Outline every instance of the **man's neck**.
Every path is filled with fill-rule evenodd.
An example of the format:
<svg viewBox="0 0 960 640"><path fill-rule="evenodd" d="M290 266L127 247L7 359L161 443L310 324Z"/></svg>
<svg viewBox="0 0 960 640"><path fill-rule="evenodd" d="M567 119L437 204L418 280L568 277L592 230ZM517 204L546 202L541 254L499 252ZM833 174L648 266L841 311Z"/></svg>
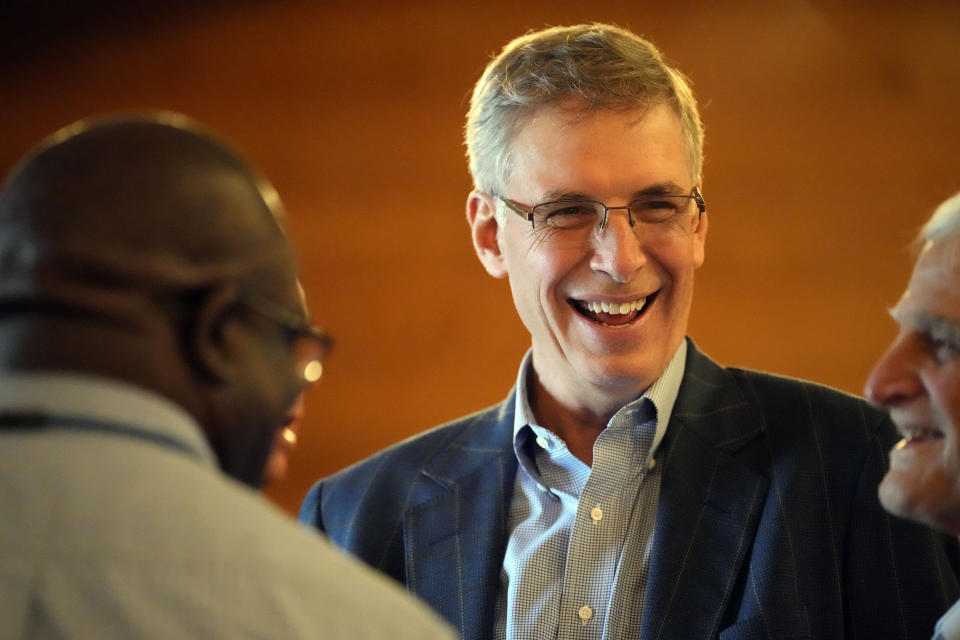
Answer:
<svg viewBox="0 0 960 640"><path fill-rule="evenodd" d="M544 386L540 382L532 368L528 386L529 404L537 424L549 429L562 439L571 453L586 464L592 466L593 447L597 438L606 427L609 421L618 410L641 394L643 390L634 390L628 393L602 397L605 401L591 404L575 402L562 402ZM594 395L594 400L600 400L600 396Z"/></svg>

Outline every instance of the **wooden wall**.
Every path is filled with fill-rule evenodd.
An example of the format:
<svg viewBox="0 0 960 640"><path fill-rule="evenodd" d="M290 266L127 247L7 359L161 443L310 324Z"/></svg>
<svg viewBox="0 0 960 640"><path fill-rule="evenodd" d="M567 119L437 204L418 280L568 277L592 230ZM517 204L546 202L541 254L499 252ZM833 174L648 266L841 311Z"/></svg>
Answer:
<svg viewBox="0 0 960 640"><path fill-rule="evenodd" d="M306 429L288 479L269 491L283 508L293 511L312 481L410 434L500 400L507 393L528 340L514 313L506 283L489 278L473 256L463 213L469 183L460 136L470 88L491 55L511 38L533 27L595 20L619 23L649 37L693 79L707 129L705 186L711 217L706 263L700 273L690 332L704 350L722 362L776 371L859 392L871 364L894 332L884 310L898 298L912 260L905 248L934 205L960 188L960 5L944 2L700 2L532 1L422 2L219 2L188 10L141 2L91 10L74 3L10 3L0 18L0 171L43 135L79 117L128 108L160 107L182 111L210 124L272 178L289 208L289 225L303 263L303 279L316 317L338 340L323 383L310 392Z"/></svg>

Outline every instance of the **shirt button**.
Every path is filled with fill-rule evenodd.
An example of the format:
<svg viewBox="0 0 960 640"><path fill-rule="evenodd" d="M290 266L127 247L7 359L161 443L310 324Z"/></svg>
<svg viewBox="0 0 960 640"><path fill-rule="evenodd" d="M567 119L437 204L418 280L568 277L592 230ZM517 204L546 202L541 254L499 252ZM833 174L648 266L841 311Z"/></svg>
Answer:
<svg viewBox="0 0 960 640"><path fill-rule="evenodd" d="M547 491L547 487L542 484L539 484L538 482L537 487L538 489L543 492Z"/></svg>
<svg viewBox="0 0 960 640"><path fill-rule="evenodd" d="M597 506L591 510L590 515L594 522L599 522L603 516L603 512L601 508Z"/></svg>
<svg viewBox="0 0 960 640"><path fill-rule="evenodd" d="M653 470L657 464L656 459L651 459L648 464L647 467L648 470Z"/></svg>
<svg viewBox="0 0 960 640"><path fill-rule="evenodd" d="M545 449L547 449L549 445L549 444L548 440L543 436L538 436L536 439L537 444L541 447Z"/></svg>
<svg viewBox="0 0 960 640"><path fill-rule="evenodd" d="M577 613L579 618L582 620L583 624L587 624L585 623L592 618L593 612L589 606L585 605L580 607Z"/></svg>

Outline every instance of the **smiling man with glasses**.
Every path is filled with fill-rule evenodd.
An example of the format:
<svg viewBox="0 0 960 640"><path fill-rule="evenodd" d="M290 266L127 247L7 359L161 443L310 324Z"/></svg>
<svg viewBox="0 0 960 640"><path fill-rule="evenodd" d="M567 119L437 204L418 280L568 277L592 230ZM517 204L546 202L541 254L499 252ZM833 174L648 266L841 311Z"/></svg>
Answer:
<svg viewBox="0 0 960 640"><path fill-rule="evenodd" d="M332 540L403 583L454 624L467 640L487 639L917 638L926 635L940 611L960 593L949 559L957 543L884 514L875 492L895 433L884 416L858 399L814 384L717 365L686 336L696 271L703 262L709 215L702 189L702 127L690 86L650 43L616 26L592 24L547 29L514 39L488 66L474 89L465 135L475 189L467 196L467 216L476 253L490 275L508 280L518 314L532 340L505 402L409 440L315 485L301 509L301 518L326 531Z"/></svg>

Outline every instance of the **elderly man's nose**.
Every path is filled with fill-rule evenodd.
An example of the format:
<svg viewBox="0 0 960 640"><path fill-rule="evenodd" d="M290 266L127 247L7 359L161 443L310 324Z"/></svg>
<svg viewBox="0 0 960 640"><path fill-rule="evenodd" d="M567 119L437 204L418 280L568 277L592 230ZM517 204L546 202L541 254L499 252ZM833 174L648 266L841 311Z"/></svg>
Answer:
<svg viewBox="0 0 960 640"><path fill-rule="evenodd" d="M909 335L900 335L875 365L868 378L865 389L865 395L872 404L883 407L894 406L917 395L922 392L922 385L916 370L916 359L915 346Z"/></svg>

